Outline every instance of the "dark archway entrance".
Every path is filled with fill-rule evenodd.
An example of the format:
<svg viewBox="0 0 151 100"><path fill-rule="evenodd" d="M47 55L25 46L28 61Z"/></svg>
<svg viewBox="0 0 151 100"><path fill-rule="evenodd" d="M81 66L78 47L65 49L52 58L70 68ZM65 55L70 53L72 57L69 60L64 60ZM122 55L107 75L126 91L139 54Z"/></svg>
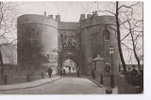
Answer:
<svg viewBox="0 0 151 100"><path fill-rule="evenodd" d="M60 29L59 39L58 37L59 42L58 40L59 44L58 42L59 46L58 44L59 51L58 56L58 67L60 70L66 67L64 66L64 62L68 59L72 60L76 65L76 69L78 69L78 72L82 73L82 57L80 43L80 33L76 31L78 30L74 29L70 30L72 29L67 30L63 29L61 31ZM70 66L67 66L66 68L69 67L70 69Z"/></svg>
<svg viewBox="0 0 151 100"><path fill-rule="evenodd" d="M64 60L62 66L66 73L66 74L71 75L73 75L77 73L77 64L74 60L70 59L66 59L65 62Z"/></svg>
<svg viewBox="0 0 151 100"><path fill-rule="evenodd" d="M64 68L66 69L72 66L70 64L66 65L65 64L66 60L68 63L68 61L73 64L74 64L72 68L76 71L74 72L77 72L77 68L80 72L81 74L82 72L82 61L80 60L82 60L81 56L81 52L80 52L73 50L69 49L71 50L61 50L63 51L59 53L58 63L58 67L60 70Z"/></svg>

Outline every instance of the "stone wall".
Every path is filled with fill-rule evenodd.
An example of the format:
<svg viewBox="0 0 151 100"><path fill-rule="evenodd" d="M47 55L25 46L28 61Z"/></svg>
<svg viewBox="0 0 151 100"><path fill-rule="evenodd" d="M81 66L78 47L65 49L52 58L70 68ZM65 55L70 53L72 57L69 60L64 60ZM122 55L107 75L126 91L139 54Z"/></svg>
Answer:
<svg viewBox="0 0 151 100"><path fill-rule="evenodd" d="M118 54L118 50L116 37L114 29L116 24L115 23L115 17L111 16L93 16L92 14L92 16L80 21L81 27L81 48L84 59L84 65L85 73L87 74L91 74L91 70L92 70L94 66L95 72L97 81L98 80L100 80L100 74L102 74L106 75L103 77L108 77L109 75L114 74L115 77L114 77L116 81L118 78L117 79L119 72L118 68L120 63L120 59ZM103 63L99 65L100 69L101 70L103 70L103 73L100 71L100 72L95 68L96 66L96 62L92 60L96 58L98 54L100 55L101 59L103 59L101 62ZM111 70L109 74L104 74L106 65L107 64L111 65L110 66L110 70ZM113 54L111 56L110 52L110 48L113 48L114 50ZM109 32L109 38L107 41L105 37Z"/></svg>
<svg viewBox="0 0 151 100"><path fill-rule="evenodd" d="M2 57L3 63L6 64L17 64L17 49L16 45L11 44L7 43L5 44L1 44L0 49Z"/></svg>
<svg viewBox="0 0 151 100"><path fill-rule="evenodd" d="M102 74L105 69L107 63L108 64L110 65L111 73L115 75L115 78L117 78L119 67L120 61L118 53L117 43L114 29L115 27L115 17L111 16L106 16L88 15L88 18L84 18L82 19L78 22L63 22L60 20L60 16L58 16L54 20L52 15L47 16L31 14L25 14L27 15L20 16L18 19L18 23L17 27L18 31L17 37L18 37L17 49L18 59L18 64L21 68L26 69L28 69L23 71L19 71L23 73L29 74L30 73L35 74L31 77L33 77L37 76L36 73L41 74L39 73L46 72L42 69L46 69L51 66L58 66L57 63L57 58L58 57L52 58L52 54L57 56L58 50L57 51L58 47L60 51L58 61L59 64L63 62L66 58L76 59L75 61L80 64L80 69L82 73L86 75L91 73L92 68L94 67L96 71L97 80L101 79L100 78L100 74ZM96 65L96 63L92 60L96 58L98 54L100 55L101 59L103 59L100 64ZM111 56L110 51L111 46L114 50L114 52ZM107 34L109 34L107 38L109 37L108 41L106 38ZM68 48L64 48L64 43L66 47ZM52 62L56 62L53 65ZM64 38L62 40L62 37L66 37ZM32 80L36 79L38 78L32 78L34 79ZM27 75L23 75L24 77ZM17 73L16 76L18 76Z"/></svg>
<svg viewBox="0 0 151 100"><path fill-rule="evenodd" d="M56 72L54 72L56 75L57 63L57 51L56 51L58 47L58 25L57 21L52 18L49 17L51 16L45 16L32 14L28 14L26 15L21 16L18 18L17 29L17 36L18 40L17 44L17 48L18 64L24 71L21 70L22 73L30 74L31 80L39 79L38 78L41 73L45 73L45 70L42 69L48 69L48 67L52 67L52 69ZM18 74L17 72L16 76ZM25 76L27 75L22 75ZM25 69L27 70L24 70Z"/></svg>
<svg viewBox="0 0 151 100"><path fill-rule="evenodd" d="M57 22L52 19L45 17L47 16L35 15L24 15L18 18L18 28L17 26L18 32L18 45L17 43L18 48L17 53L18 51L18 64L32 64L41 65L42 61L44 63L48 63L48 61L43 61L48 59L51 55L51 53L54 53L53 50L57 49L58 42L57 39L58 33L57 26Z"/></svg>
<svg viewBox="0 0 151 100"><path fill-rule="evenodd" d="M26 82L33 81L39 79L41 79L49 76L47 74L47 70L46 68L42 68L28 67L24 67L16 65L3 65L3 70L4 72L3 77L1 73L0 75L0 84L12 84ZM0 72L2 69L2 64L0 67Z"/></svg>

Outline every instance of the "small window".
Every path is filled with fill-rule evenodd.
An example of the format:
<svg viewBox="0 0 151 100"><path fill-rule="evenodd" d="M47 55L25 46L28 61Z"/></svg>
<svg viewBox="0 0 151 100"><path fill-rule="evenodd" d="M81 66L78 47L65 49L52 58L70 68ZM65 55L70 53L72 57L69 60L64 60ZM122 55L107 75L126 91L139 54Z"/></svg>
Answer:
<svg viewBox="0 0 151 100"><path fill-rule="evenodd" d="M105 40L109 41L110 39L110 32L106 29L103 31L104 39Z"/></svg>

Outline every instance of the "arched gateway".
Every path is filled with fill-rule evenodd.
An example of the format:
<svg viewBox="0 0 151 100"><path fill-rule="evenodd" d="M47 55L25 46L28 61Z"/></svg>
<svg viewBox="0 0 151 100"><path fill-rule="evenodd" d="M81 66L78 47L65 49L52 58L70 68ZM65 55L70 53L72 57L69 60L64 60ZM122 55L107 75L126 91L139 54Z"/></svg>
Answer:
<svg viewBox="0 0 151 100"><path fill-rule="evenodd" d="M81 59L82 61L81 57L81 53L77 51L71 50L63 50L63 51L59 53L59 57L58 62L59 66L57 67L62 68L63 68L63 65L64 61L68 60L66 59L71 59L73 62L74 60L74 62L76 65L76 72L78 68L79 70L79 67L81 72L82 70L82 64Z"/></svg>
<svg viewBox="0 0 151 100"><path fill-rule="evenodd" d="M63 67L63 62L68 59L69 59L73 60L76 64L76 67L78 67L82 73L82 61L81 63L82 58L80 44L80 34L78 30L77 30L79 26L79 24L67 22L61 22L59 27L59 31L58 44L59 44L58 46L59 50L58 57L58 65L59 69L62 69Z"/></svg>
<svg viewBox="0 0 151 100"><path fill-rule="evenodd" d="M110 75L114 75L115 80L117 79L118 73L118 67L120 63L120 58L119 60L117 41L115 33L116 25L116 21L114 16L99 16L95 14L90 16L89 13L86 18L85 14L81 14L79 22L64 22L60 20L60 16L58 14L55 19L50 15L51 16L34 15L24 15L18 18L18 32L17 36L18 40L17 46L18 64L25 65L27 66L27 75L29 71L32 75L34 70L34 72L37 72L32 76L40 75L45 72L44 68L47 63L57 72L57 65L59 70L63 68L63 64L66 59L71 59L75 62L78 67L78 71L80 68L80 72L85 75L91 75L92 69L95 68L95 73L97 77L97 79L100 79L100 75L104 75L104 78ZM112 66L110 71L106 71L107 75L104 72L104 67L107 63ZM102 60L99 63L97 59L93 59L99 57L95 55L99 55ZM53 53L54 55L56 57L53 57ZM56 56L54 53L55 50ZM33 72L31 69L34 69ZM40 72L36 71L35 70L40 70L38 71Z"/></svg>

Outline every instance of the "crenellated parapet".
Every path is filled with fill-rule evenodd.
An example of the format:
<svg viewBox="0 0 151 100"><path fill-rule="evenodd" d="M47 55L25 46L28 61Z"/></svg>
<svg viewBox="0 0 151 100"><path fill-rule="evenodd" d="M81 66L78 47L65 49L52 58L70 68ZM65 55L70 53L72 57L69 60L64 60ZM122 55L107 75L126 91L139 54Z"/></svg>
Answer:
<svg viewBox="0 0 151 100"><path fill-rule="evenodd" d="M50 26L57 28L57 24L59 24L55 21L57 20L55 20L49 16L46 16L34 14L26 14L24 15L23 15L19 17L18 18L18 24L28 24L33 23L38 24L42 24Z"/></svg>
<svg viewBox="0 0 151 100"><path fill-rule="evenodd" d="M81 18L80 22L81 28L94 27L92 26L101 25L106 25L104 24L111 25L116 25L115 22L116 21L114 16L100 16L89 14L88 13L86 18L86 15L84 18L84 15L81 15Z"/></svg>

